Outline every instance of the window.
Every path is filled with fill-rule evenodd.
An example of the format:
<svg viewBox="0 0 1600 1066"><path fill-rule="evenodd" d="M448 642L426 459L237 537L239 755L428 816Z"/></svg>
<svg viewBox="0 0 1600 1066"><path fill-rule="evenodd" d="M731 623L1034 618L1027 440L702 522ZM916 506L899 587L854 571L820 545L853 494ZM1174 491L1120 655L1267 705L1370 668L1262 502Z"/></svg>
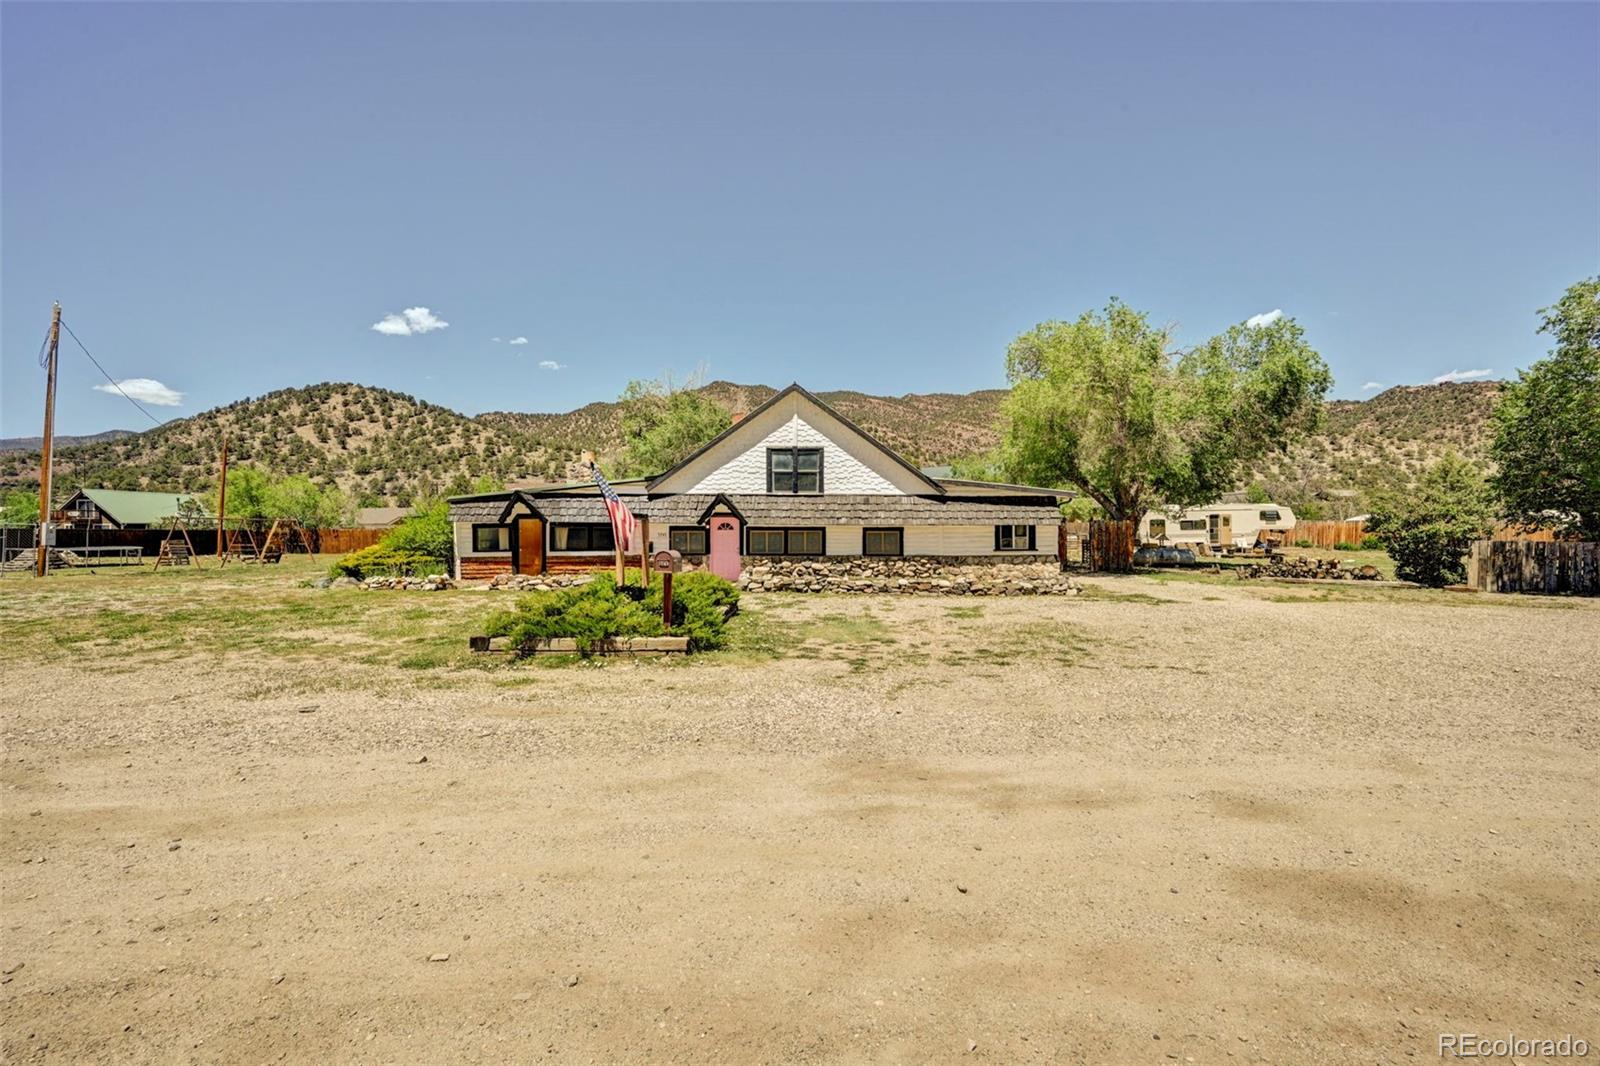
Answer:
<svg viewBox="0 0 1600 1066"><path fill-rule="evenodd" d="M1034 546L1034 527L1030 525L1011 524L995 526L995 547L997 551L1019 551L1032 550Z"/></svg>
<svg viewBox="0 0 1600 1066"><path fill-rule="evenodd" d="M903 556L903 530L899 528L886 528L874 529L870 528L863 531L863 554L870 556Z"/></svg>
<svg viewBox="0 0 1600 1066"><path fill-rule="evenodd" d="M1204 531L1207 527L1207 522L1203 519L1185 519L1179 521L1179 528L1183 531Z"/></svg>
<svg viewBox="0 0 1600 1066"><path fill-rule="evenodd" d="M678 551L683 555L703 555L708 553L707 540L707 530L702 527L671 527L669 535L669 548Z"/></svg>
<svg viewBox="0 0 1600 1066"><path fill-rule="evenodd" d="M586 524L559 524L552 527L551 551L578 551L611 552L615 547L614 536L611 526L606 523Z"/></svg>
<svg viewBox="0 0 1600 1066"><path fill-rule="evenodd" d="M478 552L502 552L510 550L510 528L502 525L474 525L472 529L473 541L473 551Z"/></svg>
<svg viewBox="0 0 1600 1066"><path fill-rule="evenodd" d="M824 535L822 529L750 529L748 533L747 550L750 555L821 555L824 551Z"/></svg>
<svg viewBox="0 0 1600 1066"><path fill-rule="evenodd" d="M1262 522L1277 523L1282 519L1279 510L1260 510L1258 519Z"/></svg>
<svg viewBox="0 0 1600 1066"><path fill-rule="evenodd" d="M822 491L822 450L818 448L769 448L767 456L768 491L775 493L817 493Z"/></svg>
<svg viewBox="0 0 1600 1066"><path fill-rule="evenodd" d="M748 535L748 550L751 555L780 555L784 553L785 541L785 535L783 530L750 529Z"/></svg>
<svg viewBox="0 0 1600 1066"><path fill-rule="evenodd" d="M1166 521L1163 519L1151 519L1149 522L1148 536L1152 539L1158 539L1166 536Z"/></svg>

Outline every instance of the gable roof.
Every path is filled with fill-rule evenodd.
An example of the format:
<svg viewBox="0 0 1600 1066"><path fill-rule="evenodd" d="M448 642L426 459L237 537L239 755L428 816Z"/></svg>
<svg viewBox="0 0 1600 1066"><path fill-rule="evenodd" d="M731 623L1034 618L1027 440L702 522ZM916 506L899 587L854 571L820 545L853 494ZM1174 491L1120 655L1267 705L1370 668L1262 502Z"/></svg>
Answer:
<svg viewBox="0 0 1600 1066"><path fill-rule="evenodd" d="M928 487L932 493L943 495L944 487L856 424L797 383L791 383L712 440L703 445L673 467L649 481L647 491L653 492L666 480L686 468L723 441L755 424L758 417L791 395L798 395L827 414Z"/></svg>
<svg viewBox="0 0 1600 1066"><path fill-rule="evenodd" d="M192 494L82 488L76 493L87 497L104 513L119 525L140 524L147 525L160 523L176 515L183 501L194 501L208 514L211 508Z"/></svg>

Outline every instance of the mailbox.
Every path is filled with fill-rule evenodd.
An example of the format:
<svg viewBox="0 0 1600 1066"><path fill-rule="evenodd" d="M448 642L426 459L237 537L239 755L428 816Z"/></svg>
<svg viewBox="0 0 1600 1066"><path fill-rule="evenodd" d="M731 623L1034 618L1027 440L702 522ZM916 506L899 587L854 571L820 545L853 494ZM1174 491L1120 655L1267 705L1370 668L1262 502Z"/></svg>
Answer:
<svg viewBox="0 0 1600 1066"><path fill-rule="evenodd" d="M680 571L682 556L679 551L670 549L655 552L652 556L652 571L659 573L672 574Z"/></svg>

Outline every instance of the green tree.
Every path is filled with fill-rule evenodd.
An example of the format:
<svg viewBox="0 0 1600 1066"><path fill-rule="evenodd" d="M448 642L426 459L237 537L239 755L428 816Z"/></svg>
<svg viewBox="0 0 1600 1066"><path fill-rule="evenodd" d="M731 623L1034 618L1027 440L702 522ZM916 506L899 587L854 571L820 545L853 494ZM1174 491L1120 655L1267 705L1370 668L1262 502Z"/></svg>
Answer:
<svg viewBox="0 0 1600 1066"><path fill-rule="evenodd" d="M350 521L352 508L349 501L337 488L320 486L304 475L289 475L276 480L270 485L267 498L269 511L273 517L295 521L308 530L345 525Z"/></svg>
<svg viewBox="0 0 1600 1066"><path fill-rule="evenodd" d="M38 492L19 488L6 492L0 505L0 524L9 527L27 527L37 525L39 521L39 497Z"/></svg>
<svg viewBox="0 0 1600 1066"><path fill-rule="evenodd" d="M629 477L660 474L674 466L731 426L731 417L727 411L694 388L694 381L679 387L665 379L658 381L630 381L621 397L621 427L624 445L618 464L619 475Z"/></svg>
<svg viewBox="0 0 1600 1066"><path fill-rule="evenodd" d="M1006 429L1002 455L1008 479L1019 483L1074 486L1099 503L1111 519L1137 521L1153 502L1185 507L1209 502L1236 484L1242 467L1317 424L1331 376L1319 355L1305 342L1302 329L1289 317L1258 326L1239 324L1193 349L1173 351L1170 329L1151 325L1147 316L1114 299L1103 312L1087 312L1073 322L1049 321L1018 337L1008 349L1007 368L1012 390L1004 405Z"/></svg>
<svg viewBox="0 0 1600 1066"><path fill-rule="evenodd" d="M1600 276L1572 285L1555 306L1544 309L1540 332L1554 336L1556 344L1549 357L1533 364L1506 387L1493 412L1490 455L1498 468L1491 482L1506 517L1528 526L1551 527L1591 541L1600 540Z"/></svg>
<svg viewBox="0 0 1600 1066"><path fill-rule="evenodd" d="M270 496L272 481L268 474L254 466L236 465L229 468L227 480L226 513L229 520L236 519L253 526L264 525L276 516L272 513Z"/></svg>
<svg viewBox="0 0 1600 1066"><path fill-rule="evenodd" d="M1367 526L1381 541L1396 564L1396 577L1434 587L1463 582L1466 574L1464 560L1472 541L1488 535L1494 518L1491 493L1479 468L1452 451L1428 468L1412 490L1381 497Z"/></svg>

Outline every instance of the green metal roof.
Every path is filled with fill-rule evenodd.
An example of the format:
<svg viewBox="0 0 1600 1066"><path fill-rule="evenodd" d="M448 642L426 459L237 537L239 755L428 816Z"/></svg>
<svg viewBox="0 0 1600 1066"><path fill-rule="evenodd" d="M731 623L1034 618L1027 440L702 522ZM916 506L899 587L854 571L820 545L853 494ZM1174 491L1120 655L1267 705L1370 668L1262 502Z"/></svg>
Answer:
<svg viewBox="0 0 1600 1066"><path fill-rule="evenodd" d="M199 504L203 511L211 513L206 503L192 494L186 494L86 488L79 491L90 499L106 514L120 525L155 525L171 519L177 512L182 501L191 500Z"/></svg>

